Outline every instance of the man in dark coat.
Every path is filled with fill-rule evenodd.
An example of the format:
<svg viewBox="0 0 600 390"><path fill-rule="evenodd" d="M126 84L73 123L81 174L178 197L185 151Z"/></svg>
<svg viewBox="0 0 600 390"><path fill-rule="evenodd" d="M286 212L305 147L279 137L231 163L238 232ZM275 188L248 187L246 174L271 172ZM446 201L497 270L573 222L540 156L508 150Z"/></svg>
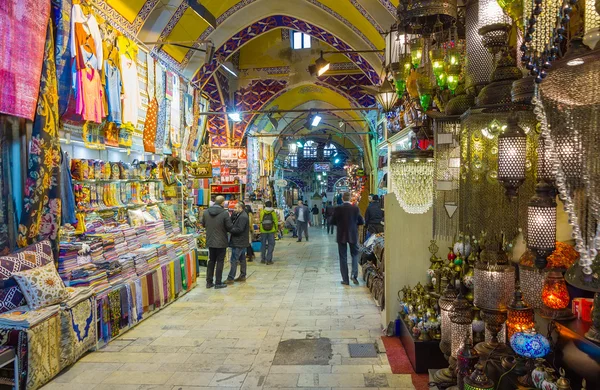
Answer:
<svg viewBox="0 0 600 390"><path fill-rule="evenodd" d="M246 282L246 276L247 267L246 258L246 248L250 245L249 236L249 217L244 208L244 203L240 201L236 205L233 220L233 231L241 230L241 233L232 233L230 239L230 246L232 250L230 261L230 271L227 279L225 283L230 284L237 282ZM235 278L238 262L240 265L240 276Z"/></svg>
<svg viewBox="0 0 600 390"><path fill-rule="evenodd" d="M331 200L327 206L325 210L325 215L327 227L327 233L329 234L333 234L335 225L332 222L332 220L335 208L332 204Z"/></svg>
<svg viewBox="0 0 600 390"><path fill-rule="evenodd" d="M207 266L207 281L206 288L221 288L228 287L222 281L222 276L224 265L224 260L228 243L227 232L240 232L234 229L232 221L228 211L224 209L223 204L226 199L222 196L217 196L213 205L206 209L202 216L201 222L206 230L206 245L209 249L209 260ZM216 267L216 276L215 274L215 265ZM215 275L215 281L212 280Z"/></svg>
<svg viewBox="0 0 600 390"><path fill-rule="evenodd" d="M304 232L306 240L308 242L308 223L310 219L310 211L308 207L301 201L298 201L298 205L295 210L296 221L298 240L296 241L301 242L302 240L302 233Z"/></svg>
<svg viewBox="0 0 600 390"><path fill-rule="evenodd" d="M382 224L384 217L384 213L382 209L380 204L378 195L371 195L370 198L370 202L367 208L365 215L365 223L370 234L375 234L382 233L384 229Z"/></svg>
<svg viewBox="0 0 600 390"><path fill-rule="evenodd" d="M352 259L352 279L353 283L358 285L358 260L359 255L358 242L358 225L364 225L364 220L360 213L359 208L350 203L351 196L348 191L342 195L343 204L335 208L332 220L332 222L337 228L337 239L340 262L340 269L342 277L342 285L349 285L347 250L349 246Z"/></svg>

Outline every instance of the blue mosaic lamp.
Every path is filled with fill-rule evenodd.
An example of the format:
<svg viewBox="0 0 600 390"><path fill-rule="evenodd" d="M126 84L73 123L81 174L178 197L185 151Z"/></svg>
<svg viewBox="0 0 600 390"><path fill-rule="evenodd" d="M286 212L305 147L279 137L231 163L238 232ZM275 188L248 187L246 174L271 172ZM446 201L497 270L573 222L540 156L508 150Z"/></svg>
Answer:
<svg viewBox="0 0 600 390"><path fill-rule="evenodd" d="M528 358L542 358L550 353L550 344L547 338L540 334L538 334L534 331L515 332L510 339L510 344L513 350L519 355Z"/></svg>

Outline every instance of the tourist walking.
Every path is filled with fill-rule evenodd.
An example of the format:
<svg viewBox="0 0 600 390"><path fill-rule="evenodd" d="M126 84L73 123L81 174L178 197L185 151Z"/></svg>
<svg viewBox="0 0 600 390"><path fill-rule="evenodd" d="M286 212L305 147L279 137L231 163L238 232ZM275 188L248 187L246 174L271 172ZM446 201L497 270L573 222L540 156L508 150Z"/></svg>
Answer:
<svg viewBox="0 0 600 390"><path fill-rule="evenodd" d="M319 225L319 209L316 204L313 204L313 206L311 210L312 218L312 226L316 226L315 227Z"/></svg>
<svg viewBox="0 0 600 390"><path fill-rule="evenodd" d="M278 219L277 214L273 208L271 201L265 201L265 208L260 213L260 217L261 249L261 263L273 264L273 253L275 245L275 235L278 231Z"/></svg>
<svg viewBox="0 0 600 390"><path fill-rule="evenodd" d="M240 233L234 227L228 211L224 209L223 204L226 199L222 196L217 196L213 205L206 209L202 216L201 223L206 230L206 245L209 249L209 260L207 266L206 288L224 288L228 286L222 282L222 276L224 265L224 260L228 244L227 232Z"/></svg>
<svg viewBox="0 0 600 390"><path fill-rule="evenodd" d="M308 231L308 224L310 216L310 211L306 205L300 200L296 209L295 208L295 212L297 228L298 242L302 242L302 233L304 232L306 240L307 241L309 240Z"/></svg>
<svg viewBox="0 0 600 390"><path fill-rule="evenodd" d="M359 255L358 242L358 225L364 225L364 220L358 207L351 204L350 200L351 196L348 191L342 195L343 204L335 208L332 220L337 229L337 239L340 263L340 269L342 277L342 285L349 285L348 265L347 252L349 246L352 260L352 272L351 276L353 283L358 285L358 260Z"/></svg>
<svg viewBox="0 0 600 390"><path fill-rule="evenodd" d="M248 216L249 222L249 241L250 243L247 248L246 253L247 261L249 262L253 262L255 257L255 253L254 250L251 245L254 240L254 214L252 209L250 205L245 205L245 210Z"/></svg>
<svg viewBox="0 0 600 390"><path fill-rule="evenodd" d="M246 248L250 245L249 236L249 219L244 207L244 203L240 201L236 204L233 219L232 217L233 231L239 231L239 233L232 233L230 239L231 254L230 263L230 271L226 283L231 284L234 282L244 282L246 279L247 265L246 260ZM237 266L239 262L240 266L240 276L236 279Z"/></svg>
<svg viewBox="0 0 600 390"><path fill-rule="evenodd" d="M325 216L327 228L327 233L329 234L333 234L335 225L332 222L332 220L335 208L330 200L325 210Z"/></svg>
<svg viewBox="0 0 600 390"><path fill-rule="evenodd" d="M384 218L384 211L382 210L378 195L372 195L369 197L370 201L365 214L365 224L367 227L367 231L369 235L381 233L384 231L384 227L382 223Z"/></svg>

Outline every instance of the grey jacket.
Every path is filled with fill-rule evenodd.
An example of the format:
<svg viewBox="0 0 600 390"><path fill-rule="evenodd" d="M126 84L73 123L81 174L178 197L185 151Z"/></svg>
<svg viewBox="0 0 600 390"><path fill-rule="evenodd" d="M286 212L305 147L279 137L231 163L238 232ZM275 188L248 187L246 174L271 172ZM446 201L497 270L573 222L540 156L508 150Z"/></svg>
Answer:
<svg viewBox="0 0 600 390"><path fill-rule="evenodd" d="M228 240L227 233L233 231L234 227L228 211L221 206L213 205L204 211L201 222L206 230L206 246L209 248L228 248Z"/></svg>
<svg viewBox="0 0 600 390"><path fill-rule="evenodd" d="M246 248L250 245L249 234L249 217L247 213L243 210L235 219L233 223L232 233L230 239L229 243L231 247L236 248ZM239 229L239 233L233 233L238 231Z"/></svg>
<svg viewBox="0 0 600 390"><path fill-rule="evenodd" d="M304 219L304 223L310 222L311 218L311 214L310 210L306 205L302 205L295 208L296 223L297 223L301 222L299 218L299 214L303 212Z"/></svg>

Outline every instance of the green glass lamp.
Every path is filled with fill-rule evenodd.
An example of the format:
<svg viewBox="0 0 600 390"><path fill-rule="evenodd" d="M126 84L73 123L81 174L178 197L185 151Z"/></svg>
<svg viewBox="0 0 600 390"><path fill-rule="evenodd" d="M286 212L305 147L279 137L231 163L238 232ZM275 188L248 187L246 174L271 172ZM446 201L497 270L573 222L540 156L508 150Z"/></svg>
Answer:
<svg viewBox="0 0 600 390"><path fill-rule="evenodd" d="M460 65L452 65L448 67L448 69L447 80L446 80L448 88L449 89L453 92L455 91L459 84L461 68Z"/></svg>
<svg viewBox="0 0 600 390"><path fill-rule="evenodd" d="M433 96L433 87L429 78L425 73L419 76L417 83L417 89L419 96L420 103L423 110L426 111L429 109Z"/></svg>
<svg viewBox="0 0 600 390"><path fill-rule="evenodd" d="M444 54L443 50L441 49L435 49L430 51L430 60L432 65L432 69L435 76L438 77L445 71Z"/></svg>
<svg viewBox="0 0 600 390"><path fill-rule="evenodd" d="M416 38L411 42L410 47L411 61L414 68L415 69L417 69L420 65L423 54L424 43L423 38Z"/></svg>

